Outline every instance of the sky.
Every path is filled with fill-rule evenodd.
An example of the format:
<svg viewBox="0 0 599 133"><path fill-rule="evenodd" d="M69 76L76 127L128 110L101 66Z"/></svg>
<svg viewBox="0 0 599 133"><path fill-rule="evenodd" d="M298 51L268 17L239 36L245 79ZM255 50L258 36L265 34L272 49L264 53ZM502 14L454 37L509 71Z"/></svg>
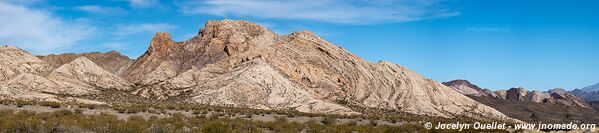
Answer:
<svg viewBox="0 0 599 133"><path fill-rule="evenodd" d="M400 64L436 81L441 82L457 79L466 79L481 87L495 90L516 87L524 87L531 90L546 90L556 88L573 89L599 83L599 1L571 0L434 0L260 0L0 0L0 44L14 45L38 55L43 55L52 53L105 51L116 50L132 58L136 58L145 52L153 35L157 32L169 32L175 41L183 41L196 35L207 20L219 20L224 19L247 20L269 28L281 35L297 31L309 30L361 57L373 62L384 60Z"/></svg>

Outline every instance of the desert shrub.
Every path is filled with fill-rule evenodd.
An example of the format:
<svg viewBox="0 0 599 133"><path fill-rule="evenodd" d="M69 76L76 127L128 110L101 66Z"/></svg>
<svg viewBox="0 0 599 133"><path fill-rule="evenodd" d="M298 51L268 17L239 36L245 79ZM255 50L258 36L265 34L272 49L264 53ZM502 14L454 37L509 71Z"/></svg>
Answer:
<svg viewBox="0 0 599 133"><path fill-rule="evenodd" d="M53 108L59 108L61 107L61 103L48 101L41 101L43 102L39 102L37 103L41 106L45 106Z"/></svg>
<svg viewBox="0 0 599 133"><path fill-rule="evenodd" d="M35 103L31 101L17 100L15 100L14 102L17 107L21 107L29 105L33 105Z"/></svg>
<svg viewBox="0 0 599 133"><path fill-rule="evenodd" d="M369 123L370 126L378 126L378 122L375 120L370 120Z"/></svg>
<svg viewBox="0 0 599 133"><path fill-rule="evenodd" d="M325 117L323 117L321 121L323 124L328 125L335 125L337 123L337 119L335 117L327 116Z"/></svg>
<svg viewBox="0 0 599 133"><path fill-rule="evenodd" d="M81 104L77 107L82 108L86 108L92 110L99 108L98 107L98 105L92 104Z"/></svg>
<svg viewBox="0 0 599 133"><path fill-rule="evenodd" d="M288 121L287 117L283 116L275 116L274 119L275 117L275 122L280 123L284 123L288 122Z"/></svg>
<svg viewBox="0 0 599 133"><path fill-rule="evenodd" d="M356 126L357 125L357 121L355 120L351 120L347 123L345 124L348 126Z"/></svg>
<svg viewBox="0 0 599 133"><path fill-rule="evenodd" d="M84 110L79 108L78 108L73 111L77 114L82 114Z"/></svg>
<svg viewBox="0 0 599 133"><path fill-rule="evenodd" d="M225 122L221 121L213 121L208 123L200 130L205 133L226 133L231 132L231 127L228 126Z"/></svg>

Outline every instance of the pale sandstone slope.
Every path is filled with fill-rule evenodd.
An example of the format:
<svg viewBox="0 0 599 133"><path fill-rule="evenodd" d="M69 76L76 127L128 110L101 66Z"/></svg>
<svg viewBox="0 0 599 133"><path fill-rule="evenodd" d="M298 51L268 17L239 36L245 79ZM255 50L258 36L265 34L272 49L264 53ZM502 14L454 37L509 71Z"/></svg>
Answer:
<svg viewBox="0 0 599 133"><path fill-rule="evenodd" d="M37 100L57 100L53 95L42 93L43 92L58 92L56 84L42 77L50 71L51 71L52 67L29 53L13 46L0 46L0 98L5 99L16 99L14 98Z"/></svg>
<svg viewBox="0 0 599 133"><path fill-rule="evenodd" d="M5 46L0 46L0 83L3 83L10 79L23 73L27 73L40 75L44 75L51 71L52 67L46 63L36 57L25 51L15 47L11 46L3 45Z"/></svg>
<svg viewBox="0 0 599 133"><path fill-rule="evenodd" d="M37 56L42 60L46 62L55 68L57 68L76 59L80 57L85 57L92 61L97 65L107 71L116 75L120 75L130 64L132 64L133 60L115 51L109 51L111 52L100 53L102 52L78 53L80 54L71 53L57 54L59 55L52 54L45 56Z"/></svg>
<svg viewBox="0 0 599 133"><path fill-rule="evenodd" d="M68 101L101 104L102 102L71 97L66 95L78 95L98 92L98 89L126 89L130 88L130 84L109 72L104 70L86 58L84 57L78 58L53 70L52 66L27 52L12 46L0 46L0 68L2 68L3 79L0 83L0 99L40 100L47 101Z"/></svg>
<svg viewBox="0 0 599 133"><path fill-rule="evenodd" d="M144 68L131 67L125 78L137 83L141 83L140 77L160 77L150 74L159 66L168 60L171 65L169 72L176 72L176 77L157 83L155 82L137 90L136 94L148 97L155 97L166 99L184 96L189 96L188 102L216 104L227 104L237 106L246 106L270 109L287 108L308 112L355 113L337 102L345 101L349 104L365 107L400 110L410 113L435 116L450 117L467 116L482 119L490 118L497 119L508 118L494 109L479 103L447 87L396 64L386 62L372 63L360 58L333 44L322 39L310 32L298 32L287 35L280 36L265 28L250 22L229 20L221 21L209 21L197 36L184 42L160 41L155 40L171 40L154 38L147 53L137 60L138 64L152 64L147 66L136 65ZM165 44L156 44L161 42Z"/></svg>
<svg viewBox="0 0 599 133"><path fill-rule="evenodd" d="M54 81L60 85L60 86L72 91L69 93L76 94L85 94L89 93L96 92L100 89L107 89L128 90L131 88L131 84L130 84L125 80L103 69L87 58L85 57L79 57L69 63L63 65L52 71L47 77L50 80Z"/></svg>

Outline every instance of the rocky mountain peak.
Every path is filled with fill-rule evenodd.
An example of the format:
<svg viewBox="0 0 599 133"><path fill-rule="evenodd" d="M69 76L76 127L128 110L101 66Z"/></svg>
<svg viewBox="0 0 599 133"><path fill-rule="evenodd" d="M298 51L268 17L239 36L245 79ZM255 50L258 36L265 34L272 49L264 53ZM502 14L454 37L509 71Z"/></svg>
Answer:
<svg viewBox="0 0 599 133"><path fill-rule="evenodd" d="M160 33L162 32L157 32L151 41L148 50L148 54L160 53L165 54L168 50L170 47L174 47L175 44L168 32Z"/></svg>
<svg viewBox="0 0 599 133"><path fill-rule="evenodd" d="M200 34L188 40L181 42L173 42L167 33L157 33L149 45L151 45L147 52L136 60L130 68L124 73L123 77L132 82L137 83L141 83L145 80L152 80L146 84L164 80L164 76L157 75L151 76L147 74L169 73L166 78L171 78L176 75L191 69L192 67L201 68L208 64L215 63L228 56L232 56L247 51L252 48L262 47L266 45L270 45L277 36L275 33L263 27L251 22L236 20L209 20L200 31ZM143 79L147 75L150 77L161 77L160 80L155 79Z"/></svg>
<svg viewBox="0 0 599 133"><path fill-rule="evenodd" d="M546 92L551 93L563 94L568 93L567 91L561 88L554 88L556 89L551 89Z"/></svg>
<svg viewBox="0 0 599 133"><path fill-rule="evenodd" d="M216 38L225 36L228 34L234 33L251 35L252 36L256 36L260 34L269 33L274 33L268 29L255 23L247 21L239 20L230 20L224 19L226 20L210 20L205 24L204 28L200 29L200 34L203 36L212 36Z"/></svg>
<svg viewBox="0 0 599 133"><path fill-rule="evenodd" d="M516 87L518 88L512 88L508 90L507 89L507 94L506 98L507 100L522 101L527 101L528 99L528 92L525 88L521 87Z"/></svg>

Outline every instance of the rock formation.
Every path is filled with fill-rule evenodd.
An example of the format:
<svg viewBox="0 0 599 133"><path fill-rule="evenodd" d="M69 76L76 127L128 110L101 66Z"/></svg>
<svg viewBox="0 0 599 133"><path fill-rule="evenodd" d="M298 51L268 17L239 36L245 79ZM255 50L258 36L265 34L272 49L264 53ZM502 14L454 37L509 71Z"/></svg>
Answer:
<svg viewBox="0 0 599 133"><path fill-rule="evenodd" d="M599 102L599 83L596 83L598 84L588 86L581 89L575 89L569 92L583 99L588 102Z"/></svg>
<svg viewBox="0 0 599 133"><path fill-rule="evenodd" d="M63 87L77 93L74 94L83 94L90 93L94 91L99 91L96 89L107 89L126 90L130 89L131 85L123 79L105 70L98 66L93 62L85 57L80 57L72 61L59 67L51 72L47 77L49 79L59 84Z"/></svg>
<svg viewBox="0 0 599 133"><path fill-rule="evenodd" d="M372 63L358 57L308 31L294 33L280 36L261 26L245 21L224 20L220 21L209 21L196 37L183 42L173 42L167 33L157 33L151 42L147 52L135 61L124 74L124 78L141 86L133 93L146 97L166 100L187 97L184 102L206 104L236 106L266 109L294 109L306 112L347 114L360 113L345 105L340 105L338 101L357 106L374 108L398 110L416 114L446 117L456 117L465 115L478 118L506 118L503 114L490 107L481 104L439 83L421 76L414 72L396 64L386 62Z"/></svg>
<svg viewBox="0 0 599 133"><path fill-rule="evenodd" d="M17 48L13 46L8 46L0 46L0 83L3 83L12 78L25 73L40 75L44 75L48 73L52 70L51 66L41 60L27 52Z"/></svg>
<svg viewBox="0 0 599 133"><path fill-rule="evenodd" d="M444 84L465 95L481 97L492 97L501 99L505 100L527 102L548 103L579 107L584 108L590 108L590 106L578 97L560 88L554 89L549 90L545 92L535 91L529 91L524 88L520 87L516 88L512 88L508 90L499 90L492 92L486 89L481 89L477 86L472 84L465 80L456 80L448 82L444 82Z"/></svg>
<svg viewBox="0 0 599 133"><path fill-rule="evenodd" d="M46 62L55 68L57 68L76 59L80 57L85 57L92 61L100 67L107 71L116 75L119 75L126 70L133 61L133 60L128 57L121 54L115 51L112 51L104 53L99 52L83 53L78 54L72 53L59 54L59 55L52 54L45 56L37 56L42 60Z"/></svg>
<svg viewBox="0 0 599 133"><path fill-rule="evenodd" d="M0 70L2 70L2 80L0 83L0 97L4 99L38 100L47 101L76 101L88 103L104 103L102 102L78 98L73 96L98 92L98 89L126 89L130 88L129 83L115 75L101 68L85 57L80 57L60 66L56 68L25 51L12 46L0 46ZM70 96L58 96L60 95L72 95Z"/></svg>
<svg viewBox="0 0 599 133"><path fill-rule="evenodd" d="M15 48L5 48L1 51L17 53L19 57L1 57L2 63L9 65L0 67L3 75L1 93L8 95L25 95L34 92L59 100L55 94L67 95L73 97L93 94L108 95L110 93L102 94L103 90L112 90L121 93L128 93L148 99L177 103L204 104L265 109L289 109L312 113L355 114L366 113L359 109L369 108L401 111L414 114L452 118L459 117L468 117L486 120L517 120L507 117L498 111L471 99L446 86L424 77L404 67L393 63L381 61L374 63L364 60L308 31L294 33L286 35L279 35L263 27L247 21L223 20L219 21L208 21L196 36L183 42L174 42L168 33L156 33L145 53L128 65L128 59L120 56L116 52L100 53L71 54L40 56L45 62L36 57ZM16 78L25 80L12 80Z"/></svg>

